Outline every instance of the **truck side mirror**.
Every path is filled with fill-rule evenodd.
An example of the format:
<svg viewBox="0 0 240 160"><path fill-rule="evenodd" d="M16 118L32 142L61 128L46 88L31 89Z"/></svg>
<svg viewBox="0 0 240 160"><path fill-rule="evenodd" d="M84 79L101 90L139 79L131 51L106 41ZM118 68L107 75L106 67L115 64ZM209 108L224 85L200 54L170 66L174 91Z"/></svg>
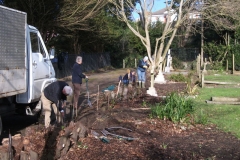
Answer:
<svg viewBox="0 0 240 160"><path fill-rule="evenodd" d="M50 59L54 59L55 52L55 48L51 48L49 53L50 55Z"/></svg>
<svg viewBox="0 0 240 160"><path fill-rule="evenodd" d="M50 59L54 59L54 55L50 55Z"/></svg>

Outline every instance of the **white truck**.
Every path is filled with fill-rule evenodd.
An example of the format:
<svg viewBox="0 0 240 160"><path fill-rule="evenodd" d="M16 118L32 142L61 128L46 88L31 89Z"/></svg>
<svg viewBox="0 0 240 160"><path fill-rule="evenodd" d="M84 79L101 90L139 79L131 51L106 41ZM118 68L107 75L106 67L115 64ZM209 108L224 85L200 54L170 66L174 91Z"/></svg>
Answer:
<svg viewBox="0 0 240 160"><path fill-rule="evenodd" d="M56 81L54 69L50 60L50 57L54 59L54 55L49 55L41 36L38 30L34 27L27 24L27 14L24 12L2 6L0 6L0 135L2 131L2 123L1 116L2 116L18 109L19 110L23 109L27 115L33 115L41 110L41 103L40 99L41 93L46 86L52 82Z"/></svg>

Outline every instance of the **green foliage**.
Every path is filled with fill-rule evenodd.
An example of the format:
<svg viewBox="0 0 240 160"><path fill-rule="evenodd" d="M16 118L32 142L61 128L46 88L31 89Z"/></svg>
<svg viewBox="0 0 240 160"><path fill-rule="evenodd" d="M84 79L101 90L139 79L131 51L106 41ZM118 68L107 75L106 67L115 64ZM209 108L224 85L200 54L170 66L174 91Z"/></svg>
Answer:
<svg viewBox="0 0 240 160"><path fill-rule="evenodd" d="M235 35L234 33L235 39L239 40L240 38L240 27L238 27L235 31Z"/></svg>
<svg viewBox="0 0 240 160"><path fill-rule="evenodd" d="M124 58L125 62L125 67L128 68L134 68L135 66L135 60L136 58L136 62L137 64L140 58L141 60L142 56L138 55L140 54L134 53L132 54L126 55L128 56Z"/></svg>
<svg viewBox="0 0 240 160"><path fill-rule="evenodd" d="M221 60L223 57L225 52L230 50L230 47L225 45L213 43L211 42L207 43L204 47L204 52L208 54L208 56L212 58L212 61L217 61L217 62Z"/></svg>
<svg viewBox="0 0 240 160"><path fill-rule="evenodd" d="M196 70L197 66L197 62L195 61L194 61L190 63L190 69L192 70Z"/></svg>
<svg viewBox="0 0 240 160"><path fill-rule="evenodd" d="M111 56L112 65L117 68L120 67L122 67L122 62L124 58L126 65L126 67L134 67L135 59L136 57L137 61L143 57L145 54L146 56L146 49L142 43L141 42L139 38L134 35L130 29L125 26L120 28L115 28L115 31L112 33L113 35L110 40L105 43L105 49L110 52ZM114 36L115 32L118 32L118 36Z"/></svg>
<svg viewBox="0 0 240 160"><path fill-rule="evenodd" d="M156 38L158 38L162 36L162 33L164 29L164 24L163 24L160 22L155 22L154 24L153 22L149 28L149 32L151 44L151 49L153 53L155 50Z"/></svg>
<svg viewBox="0 0 240 160"><path fill-rule="evenodd" d="M186 77L182 74L178 73L179 74L171 74L169 78L169 80L177 82L186 82L187 81Z"/></svg>
<svg viewBox="0 0 240 160"><path fill-rule="evenodd" d="M124 27L115 27L114 32L112 33L119 32L118 37L113 37L113 38L110 43L105 44L105 49L106 49L111 52L111 56L114 68L115 67L122 67L122 61L124 58L126 67L134 67L135 65L135 57L137 60L137 64L139 60L139 59L143 58L147 53L145 46L143 45L141 41L130 29L125 26ZM163 28L163 24L158 22L159 23L152 24L149 26L149 30L151 41L151 46L152 52L154 52L156 40L157 37L161 36ZM140 33L144 34L144 33L141 27L139 27L139 29Z"/></svg>
<svg viewBox="0 0 240 160"><path fill-rule="evenodd" d="M235 68L235 70L239 71L240 69L240 44L235 44L237 45L233 45L232 44L231 49L227 57L228 61L229 69L232 69L232 57L234 53Z"/></svg>
<svg viewBox="0 0 240 160"><path fill-rule="evenodd" d="M181 62L178 58L174 57L172 59L172 64L174 69L184 69L184 64L183 66L182 60Z"/></svg>
<svg viewBox="0 0 240 160"><path fill-rule="evenodd" d="M222 62L215 61L210 64L207 64L206 66L206 70L211 70L222 71L220 72L224 71L224 67Z"/></svg>
<svg viewBox="0 0 240 160"><path fill-rule="evenodd" d="M165 101L165 104L156 104L155 106L151 107L151 113L150 117L156 117L162 119L168 119L174 122L175 123L179 122L186 118L188 115L189 114L193 113L194 109L194 104L192 101L192 99L187 99L184 97L176 93L171 93L169 97L168 95Z"/></svg>

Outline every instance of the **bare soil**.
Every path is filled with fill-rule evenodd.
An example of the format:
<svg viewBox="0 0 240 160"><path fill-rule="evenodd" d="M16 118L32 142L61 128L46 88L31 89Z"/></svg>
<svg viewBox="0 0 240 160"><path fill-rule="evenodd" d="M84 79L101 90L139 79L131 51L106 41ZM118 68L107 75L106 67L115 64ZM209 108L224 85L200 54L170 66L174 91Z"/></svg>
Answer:
<svg viewBox="0 0 240 160"><path fill-rule="evenodd" d="M155 84L159 97L152 97L145 94L144 88L138 96L125 100L111 100L107 101L102 92L103 89L113 84L118 85L118 76L125 73L125 69L100 73L90 74L89 88L93 107L83 106L79 111L78 117L69 125L65 127L56 127L51 130L45 130L41 124L33 125L21 130L20 139L17 135L13 139L13 151L15 159L22 159L23 155L28 158L31 157L36 157L41 160L52 160L54 159L65 160L69 159L74 160L86 160L127 159L132 160L136 159L143 160L152 159L163 160L168 159L185 160L194 159L192 160L206 159L227 160L240 159L240 142L236 137L229 133L222 132L213 125L206 126L193 124L175 124L168 120L150 119L149 115L151 111L150 108L152 104L158 103L163 101L162 96L166 96L172 92L186 92L186 83L175 83L167 81L167 84ZM110 127L123 127L123 129L110 130L110 132L119 135L118 137L107 135L103 137L103 130ZM84 103L86 100L85 82L82 86L81 102ZM0 148L0 152L8 150L8 143L4 143ZM101 95L97 107L96 94L98 90L98 84ZM70 79L66 78L67 81L71 84ZM74 136L76 132L79 136ZM148 82L146 87L150 86ZM125 139L126 136L131 139ZM131 131L125 129L130 129Z"/></svg>

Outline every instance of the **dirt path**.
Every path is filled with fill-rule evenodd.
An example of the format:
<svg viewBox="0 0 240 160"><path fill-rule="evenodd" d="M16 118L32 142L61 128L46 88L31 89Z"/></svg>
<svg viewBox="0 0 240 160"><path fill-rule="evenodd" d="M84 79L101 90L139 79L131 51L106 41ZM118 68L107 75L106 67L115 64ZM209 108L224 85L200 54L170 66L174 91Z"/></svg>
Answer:
<svg viewBox="0 0 240 160"><path fill-rule="evenodd" d="M118 79L120 75L124 76L126 73L127 72L126 69L113 69L115 70L110 70L98 73L85 73L89 78L88 83L88 87L90 98L90 100L93 104L96 100L96 95L98 92L98 85L99 87L99 93L101 94L103 90L112 85L116 87L118 86ZM81 90L81 92L79 98L79 102L80 106L84 106L87 105L87 91L86 82L84 78L82 81ZM72 88L71 76L70 76L63 79L59 79L66 81ZM73 97L69 98L71 99ZM70 101L72 101L71 100L67 100Z"/></svg>
<svg viewBox="0 0 240 160"><path fill-rule="evenodd" d="M122 75L126 74L126 69L113 69L115 70L111 70L99 73L87 73L85 74L89 76L88 86L90 95L98 92L98 84L99 86L99 91L101 91L111 85L117 85L118 83L118 79L120 75ZM83 78L83 82L81 88L81 95L87 94L86 93L86 82ZM63 80L64 80L72 86L71 77L71 76L64 79L60 79Z"/></svg>

